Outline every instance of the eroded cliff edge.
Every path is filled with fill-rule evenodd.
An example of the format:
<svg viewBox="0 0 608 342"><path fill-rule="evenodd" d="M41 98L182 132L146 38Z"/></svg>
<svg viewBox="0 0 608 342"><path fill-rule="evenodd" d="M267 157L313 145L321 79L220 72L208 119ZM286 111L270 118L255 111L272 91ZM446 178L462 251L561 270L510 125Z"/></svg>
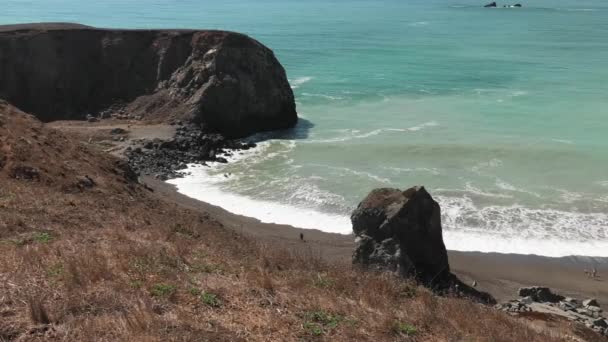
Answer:
<svg viewBox="0 0 608 342"><path fill-rule="evenodd" d="M155 121L178 119L191 120L204 126L205 130L216 131L228 137L242 137L258 132L293 127L297 121L294 97L284 70L272 51L257 41L243 34L220 31L167 30L125 30L101 29L73 24L47 24L0 26L0 98L7 100L23 110L34 114L43 121L71 119L84 119L87 115L109 116L119 112L131 117Z"/></svg>

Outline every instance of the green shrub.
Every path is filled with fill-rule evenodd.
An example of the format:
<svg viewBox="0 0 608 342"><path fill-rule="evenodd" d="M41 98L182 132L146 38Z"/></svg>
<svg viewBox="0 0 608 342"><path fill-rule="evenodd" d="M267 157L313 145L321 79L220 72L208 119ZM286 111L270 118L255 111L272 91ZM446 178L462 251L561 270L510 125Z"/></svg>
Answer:
<svg viewBox="0 0 608 342"><path fill-rule="evenodd" d="M153 286L150 292L152 296L157 297L168 297L173 295L174 294L176 290L176 286L167 284L160 283L153 285Z"/></svg>
<svg viewBox="0 0 608 342"><path fill-rule="evenodd" d="M415 336L417 333L417 329L413 326L406 323L396 322L395 322L393 326L393 330L396 334L408 336Z"/></svg>
<svg viewBox="0 0 608 342"><path fill-rule="evenodd" d="M132 280L129 282L129 286L133 288L138 289L142 287L143 283L141 280Z"/></svg>
<svg viewBox="0 0 608 342"><path fill-rule="evenodd" d="M196 288L192 288L188 291L194 296L200 296L202 292L200 292L202 291Z"/></svg>
<svg viewBox="0 0 608 342"><path fill-rule="evenodd" d="M221 301L217 295L209 292L203 292L200 296L201 300L207 305L211 307L219 307L222 305Z"/></svg>
<svg viewBox="0 0 608 342"><path fill-rule="evenodd" d="M320 273L314 278L313 283L314 287L325 288L329 288L333 286L334 286L335 282L334 280L326 276L322 275Z"/></svg>
<svg viewBox="0 0 608 342"><path fill-rule="evenodd" d="M34 241L40 243L46 243L50 242L53 238L52 235L47 232L39 232L34 235L33 238Z"/></svg>
<svg viewBox="0 0 608 342"><path fill-rule="evenodd" d="M306 332L312 335L318 336L324 334L337 327L345 318L341 316L336 314L329 313L323 310L317 310L315 311L307 312L304 318L305 320L303 326Z"/></svg>

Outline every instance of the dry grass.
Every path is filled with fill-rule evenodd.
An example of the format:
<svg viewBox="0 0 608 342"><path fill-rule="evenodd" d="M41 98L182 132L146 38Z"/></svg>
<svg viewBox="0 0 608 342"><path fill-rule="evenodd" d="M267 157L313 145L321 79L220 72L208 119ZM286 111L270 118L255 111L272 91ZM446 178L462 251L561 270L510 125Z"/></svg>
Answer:
<svg viewBox="0 0 608 342"><path fill-rule="evenodd" d="M458 299L438 297L424 289L386 274L362 273L346 265L328 264L312 251L293 253L245 238L227 229L208 215L186 210L157 197L140 186L126 180L113 159L82 147L77 141L41 127L31 131L32 119L0 117L0 157L9 156L0 173L0 341L299 341L303 340L360 341L562 341L576 329L566 323L545 329L481 305ZM40 180L17 180L9 177L10 166L26 164L40 169ZM74 176L62 170L67 163L72 170L90 175L98 185L90 189L73 191ZM69 158L44 156L48 150L62 150ZM31 142L16 152L20 136Z"/></svg>

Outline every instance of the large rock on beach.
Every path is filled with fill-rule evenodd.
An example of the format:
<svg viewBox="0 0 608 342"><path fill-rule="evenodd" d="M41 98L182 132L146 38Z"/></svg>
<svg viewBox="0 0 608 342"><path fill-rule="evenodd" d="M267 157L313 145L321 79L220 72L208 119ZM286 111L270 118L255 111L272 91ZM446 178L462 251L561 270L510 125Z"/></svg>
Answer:
<svg viewBox="0 0 608 342"><path fill-rule="evenodd" d="M440 206L423 187L417 186L403 191L391 188L376 189L369 193L352 214L351 219L356 239L356 246L353 256L353 262L366 268L394 272L405 278L412 278L424 285L439 292L447 292L475 298L483 302L494 303L494 299L489 295L478 291L464 284L450 272L447 251L443 242L440 210Z"/></svg>
<svg viewBox="0 0 608 342"><path fill-rule="evenodd" d="M27 24L0 26L0 97L45 121L71 119L92 120L97 117L122 116L161 121L187 119L201 124L208 131L215 131L227 137L243 137L257 132L288 128L296 125L297 117L293 93L287 79L285 71L272 51L257 41L243 34L219 31L169 30L129 30L101 29L73 24Z"/></svg>

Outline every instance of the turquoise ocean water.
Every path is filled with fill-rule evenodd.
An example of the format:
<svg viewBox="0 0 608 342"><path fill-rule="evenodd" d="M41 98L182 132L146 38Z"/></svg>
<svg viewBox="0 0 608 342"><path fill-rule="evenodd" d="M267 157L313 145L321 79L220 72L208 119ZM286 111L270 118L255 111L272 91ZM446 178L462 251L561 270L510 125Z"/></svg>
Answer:
<svg viewBox="0 0 608 342"><path fill-rule="evenodd" d="M207 1L197 0L111 0L88 2L72 0L1 0L0 24L48 21L67 21L105 27L138 28L212 28L245 32L273 49L287 71L302 119L296 131L273 136L255 151L237 157L231 164L209 168L193 166L191 176L175 181L181 192L266 221L349 234L348 214L373 187L405 187L423 183L442 206L446 244L451 249L527 253L555 256L572 254L608 256L608 2L601 0L528 0L521 9L483 9L483 1L411 0L308 0Z"/></svg>

